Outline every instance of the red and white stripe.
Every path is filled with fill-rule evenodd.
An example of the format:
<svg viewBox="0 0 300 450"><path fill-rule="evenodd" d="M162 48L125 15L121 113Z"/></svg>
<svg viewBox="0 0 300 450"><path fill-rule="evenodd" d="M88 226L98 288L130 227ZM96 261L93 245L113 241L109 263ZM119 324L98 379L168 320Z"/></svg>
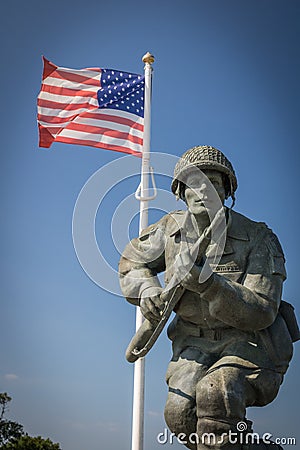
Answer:
<svg viewBox="0 0 300 450"><path fill-rule="evenodd" d="M40 147L50 147L53 142L59 142L83 145L128 153L140 156L142 151L143 141L144 119L134 114L119 110L106 108L99 109L97 93L101 86L101 69L93 68L76 70L58 67L44 58L44 70L41 91L38 97L38 119L40 139L39 143Z"/></svg>

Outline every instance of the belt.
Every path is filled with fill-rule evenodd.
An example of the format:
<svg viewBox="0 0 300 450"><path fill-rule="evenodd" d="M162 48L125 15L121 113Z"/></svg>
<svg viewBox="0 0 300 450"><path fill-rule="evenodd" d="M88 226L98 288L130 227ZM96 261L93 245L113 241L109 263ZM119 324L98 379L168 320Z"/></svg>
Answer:
<svg viewBox="0 0 300 450"><path fill-rule="evenodd" d="M190 336L197 337L202 337L211 340L218 341L222 339L224 335L224 331L230 329L229 327L221 328L202 328L201 326L194 324L190 322L187 322L180 318L177 323L176 329L177 328L179 332L182 331L186 334Z"/></svg>

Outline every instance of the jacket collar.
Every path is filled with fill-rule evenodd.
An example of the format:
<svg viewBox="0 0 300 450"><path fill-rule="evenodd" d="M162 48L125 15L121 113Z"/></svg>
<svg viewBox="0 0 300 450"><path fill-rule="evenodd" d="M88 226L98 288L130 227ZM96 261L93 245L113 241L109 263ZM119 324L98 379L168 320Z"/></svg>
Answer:
<svg viewBox="0 0 300 450"><path fill-rule="evenodd" d="M226 207L226 213L228 218L227 223L227 240L232 239L245 241L249 241L249 236L246 229L242 225L241 221L239 218L240 215L234 211ZM177 218L173 216L174 220L173 225L171 228L169 235L173 236L179 232L187 236L195 239L198 237L194 226L192 220L191 213L187 210Z"/></svg>

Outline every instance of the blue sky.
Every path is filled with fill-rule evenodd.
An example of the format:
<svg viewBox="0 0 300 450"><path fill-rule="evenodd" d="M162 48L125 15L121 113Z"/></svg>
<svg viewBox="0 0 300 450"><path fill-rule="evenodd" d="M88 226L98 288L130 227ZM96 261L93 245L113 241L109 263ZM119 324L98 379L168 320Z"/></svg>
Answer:
<svg viewBox="0 0 300 450"><path fill-rule="evenodd" d="M221 149L233 162L239 181L236 210L255 220L266 222L278 235L286 254L288 275L283 296L300 310L298 282L299 228L299 72L300 4L295 0L248 0L220 0L154 1L150 3L91 0L87 3L71 0L45 2L16 0L3 3L1 10L2 96L1 120L2 126L1 166L2 219L0 226L2 241L1 320L0 334L1 352L0 391L7 391L13 398L9 416L22 423L30 434L48 437L61 444L63 450L109 450L130 448L132 384L132 366L125 361L124 352L134 330L134 309L121 298L102 289L87 276L78 262L72 240L72 216L77 197L87 180L98 170L120 158L120 153L55 143L49 150L37 149L36 98L40 89L43 54L57 65L71 68L100 67L143 73L142 55L149 50L155 55L152 118L152 151L178 156L195 144L209 144ZM295 345L295 356L278 397L272 405L249 412L258 432L300 438L296 417L299 401L299 345ZM164 334L146 359L145 450L161 449L155 436L165 428L162 414L167 393L164 376L170 355L170 344ZM97 240L112 268L116 269L119 256L110 236L110 223L115 209L138 185L137 177L133 177L111 191L96 221ZM116 232L126 240L129 225L121 220ZM161 190L169 190L170 179L158 176L157 181ZM130 226L130 235L137 234L137 219ZM133 168L138 167L139 159L131 157ZM184 448L176 443L164 448ZM150 213L150 221L157 218L155 211Z"/></svg>

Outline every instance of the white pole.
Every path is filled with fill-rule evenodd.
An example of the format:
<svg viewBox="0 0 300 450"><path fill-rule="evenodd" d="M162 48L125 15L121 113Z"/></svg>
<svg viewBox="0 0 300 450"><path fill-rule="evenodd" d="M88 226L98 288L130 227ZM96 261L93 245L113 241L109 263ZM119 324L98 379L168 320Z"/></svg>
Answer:
<svg viewBox="0 0 300 450"><path fill-rule="evenodd" d="M145 80L144 103L144 126L143 149L141 174L140 195L140 210L139 233L148 226L148 198L150 162L150 134L151 112L151 96L152 64L155 58L148 52L142 59L145 64ZM143 357L135 361L134 368L133 406L132 425L132 450L143 450L144 432L144 395L145 373L145 361ZM143 317L139 307L136 308L136 332L143 322Z"/></svg>

